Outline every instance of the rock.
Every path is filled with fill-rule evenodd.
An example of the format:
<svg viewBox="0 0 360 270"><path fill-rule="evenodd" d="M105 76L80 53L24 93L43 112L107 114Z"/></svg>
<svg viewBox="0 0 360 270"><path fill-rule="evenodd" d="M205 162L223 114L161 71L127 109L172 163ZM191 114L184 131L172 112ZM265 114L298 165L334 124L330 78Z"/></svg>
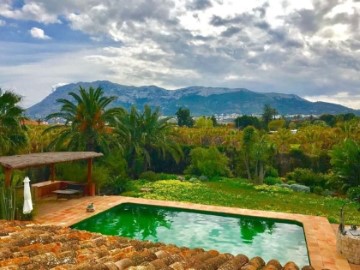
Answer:
<svg viewBox="0 0 360 270"><path fill-rule="evenodd" d="M297 184L293 184L289 186L291 187L290 188L295 191L297 192L301 192L310 193L310 187L308 187L304 185Z"/></svg>

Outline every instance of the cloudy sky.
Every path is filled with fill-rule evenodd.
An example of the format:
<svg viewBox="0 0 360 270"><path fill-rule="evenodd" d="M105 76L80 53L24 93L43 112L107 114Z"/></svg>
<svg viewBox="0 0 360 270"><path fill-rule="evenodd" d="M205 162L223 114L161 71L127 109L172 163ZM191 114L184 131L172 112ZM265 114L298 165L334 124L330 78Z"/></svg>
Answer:
<svg viewBox="0 0 360 270"><path fill-rule="evenodd" d="M196 85L209 86L244 87L254 91L291 93L313 100L329 101L360 109L360 0L263 0L249 1L227 0L37 0L0 0L0 88L10 89L24 96L24 106L27 107L39 101L49 94L56 85L81 81L107 80L128 85L155 85L171 89Z"/></svg>

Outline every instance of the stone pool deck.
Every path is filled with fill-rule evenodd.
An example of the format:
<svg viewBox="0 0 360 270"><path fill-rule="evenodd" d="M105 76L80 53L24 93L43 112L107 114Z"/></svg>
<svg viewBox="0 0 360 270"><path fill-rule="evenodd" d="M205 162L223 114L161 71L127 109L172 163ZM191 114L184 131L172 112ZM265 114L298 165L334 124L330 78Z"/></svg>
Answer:
<svg viewBox="0 0 360 270"><path fill-rule="evenodd" d="M326 218L322 217L294 214L244 209L228 207L214 206L195 204L191 203L168 201L151 200L119 196L96 196L92 197L85 197L67 200L57 200L54 196L37 202L36 206L37 212L35 221L40 223L52 225L69 226L121 203L127 202L163 206L177 207L182 208L234 214L275 218L297 221L303 223L311 264L317 270L351 270L350 265L344 257L337 253L336 248L336 239L334 231L331 225ZM92 213L85 212L86 206L91 202L95 205L96 211Z"/></svg>

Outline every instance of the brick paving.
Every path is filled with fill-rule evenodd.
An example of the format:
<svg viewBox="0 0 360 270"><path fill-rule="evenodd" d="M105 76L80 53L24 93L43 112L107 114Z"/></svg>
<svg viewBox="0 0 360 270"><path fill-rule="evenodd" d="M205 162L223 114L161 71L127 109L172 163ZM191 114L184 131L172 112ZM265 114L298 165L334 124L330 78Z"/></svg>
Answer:
<svg viewBox="0 0 360 270"><path fill-rule="evenodd" d="M137 203L161 206L166 206L190 209L244 215L277 218L297 221L302 223L304 228L311 264L315 269L344 270L352 270L347 260L336 251L336 240L335 233L331 225L326 218L322 217L275 212L215 206L204 205L181 202L151 200L119 196L96 196L92 197L85 197L68 200L58 200L54 197L39 201L36 205L37 213L35 221L43 224L69 226L121 203ZM87 205L92 202L97 210L91 214L85 211Z"/></svg>

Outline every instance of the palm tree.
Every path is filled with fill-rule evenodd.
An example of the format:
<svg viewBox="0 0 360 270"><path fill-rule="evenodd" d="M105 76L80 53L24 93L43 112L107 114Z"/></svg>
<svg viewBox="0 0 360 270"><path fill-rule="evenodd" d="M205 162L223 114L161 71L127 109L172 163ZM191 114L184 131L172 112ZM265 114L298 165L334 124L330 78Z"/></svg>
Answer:
<svg viewBox="0 0 360 270"><path fill-rule="evenodd" d="M23 114L24 110L18 104L21 100L21 96L15 94L15 93L8 91L3 92L0 87L0 155L11 154L16 152L19 148L27 144L27 139L25 131L25 126L21 123L25 118Z"/></svg>
<svg viewBox="0 0 360 270"><path fill-rule="evenodd" d="M122 116L124 116L117 124L115 130L125 148L129 167L133 176L137 175L141 170L145 171L151 166L152 152L155 151L160 152L163 157L168 153L178 162L182 154L181 148L173 139L174 135L174 124L168 122L169 118L161 118L160 111L157 107L153 112L149 106L145 105L144 110L141 114L135 107L131 108L129 113Z"/></svg>
<svg viewBox="0 0 360 270"><path fill-rule="evenodd" d="M344 185L343 185L342 189L346 189L350 187L358 187L360 184L360 143L354 140L350 139L345 139L344 141L334 146L330 152L331 160L330 162L333 167L333 170L336 174L342 181Z"/></svg>
<svg viewBox="0 0 360 270"><path fill-rule="evenodd" d="M47 128L44 132L46 133L56 129L60 130L59 134L49 145L50 148L60 148L65 147L70 150L103 151L108 152L110 142L114 142L111 132L111 124L114 123L115 119L125 111L121 108L106 109L109 104L115 100L115 97L106 97L101 87L95 89L91 87L87 90L80 86L79 93L71 92L68 94L75 100L73 101L66 99L59 99L56 101L62 104L61 111L47 116L46 120L55 119L59 118L65 120L65 125L57 124Z"/></svg>

